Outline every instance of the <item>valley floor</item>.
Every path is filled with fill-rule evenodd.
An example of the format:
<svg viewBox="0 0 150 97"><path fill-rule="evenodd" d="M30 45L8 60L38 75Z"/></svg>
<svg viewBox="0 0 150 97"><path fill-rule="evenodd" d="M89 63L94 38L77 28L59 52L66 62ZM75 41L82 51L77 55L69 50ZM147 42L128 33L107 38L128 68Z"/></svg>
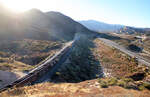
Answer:
<svg viewBox="0 0 150 97"><path fill-rule="evenodd" d="M139 65L136 59L131 57L116 49L108 46L103 42L99 39L89 40L84 39L84 40L76 42L78 43L79 42L72 51L69 58L56 73L53 78L53 83L51 82L44 83L28 86L8 90L0 94L0 96L5 97L150 97L150 68L147 67L143 65ZM102 73L105 75L101 76L97 75ZM85 43L86 40L86 45ZM102 78L97 78L100 77Z"/></svg>

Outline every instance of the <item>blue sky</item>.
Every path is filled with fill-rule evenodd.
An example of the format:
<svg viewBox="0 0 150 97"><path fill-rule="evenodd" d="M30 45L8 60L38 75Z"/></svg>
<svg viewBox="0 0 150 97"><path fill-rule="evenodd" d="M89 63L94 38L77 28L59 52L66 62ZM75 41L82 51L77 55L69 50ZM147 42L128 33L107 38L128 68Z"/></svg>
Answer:
<svg viewBox="0 0 150 97"><path fill-rule="evenodd" d="M130 26L143 27L150 27L150 0L2 0L3 3L10 8L15 10L24 11L33 8L37 8L43 11L58 11L63 13L71 17L76 20L87 20L91 19L100 21L112 24L121 24Z"/></svg>

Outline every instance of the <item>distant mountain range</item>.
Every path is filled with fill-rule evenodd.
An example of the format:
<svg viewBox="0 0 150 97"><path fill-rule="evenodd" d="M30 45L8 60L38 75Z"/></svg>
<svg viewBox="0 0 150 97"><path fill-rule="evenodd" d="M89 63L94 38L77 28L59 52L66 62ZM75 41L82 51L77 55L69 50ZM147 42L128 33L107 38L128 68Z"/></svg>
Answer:
<svg viewBox="0 0 150 97"><path fill-rule="evenodd" d="M79 21L79 23L80 23L89 29L94 31L101 32L115 32L122 28L123 27L125 27L123 25L111 24L109 24L97 21L93 20L88 20L84 21Z"/></svg>
<svg viewBox="0 0 150 97"><path fill-rule="evenodd" d="M0 21L1 19L0 26L0 39L4 40L5 39L21 39L26 38L42 40L54 39L65 40L69 40L73 39L76 33L85 33L92 32L79 23L75 21L69 17L62 14L58 12L47 12L45 13L37 9L32 9L28 11L22 13L16 14L12 12L11 12L6 8L2 6L0 6Z"/></svg>

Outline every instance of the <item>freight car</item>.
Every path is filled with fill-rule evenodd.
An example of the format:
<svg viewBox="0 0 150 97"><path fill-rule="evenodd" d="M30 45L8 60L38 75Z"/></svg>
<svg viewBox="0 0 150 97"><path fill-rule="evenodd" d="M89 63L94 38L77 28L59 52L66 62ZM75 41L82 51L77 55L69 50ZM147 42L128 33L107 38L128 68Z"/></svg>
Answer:
<svg viewBox="0 0 150 97"><path fill-rule="evenodd" d="M56 64L57 64L60 58L64 56L63 55L69 51L72 46L74 42L73 40L71 43L70 41L70 44L65 46L65 47L58 52L52 57L50 59L46 59L46 60L42 62L42 64L32 70L25 76L13 82L1 89L0 88L0 92L1 92L10 88L17 87L19 87L32 84L32 83L45 74L48 70L53 68L55 65Z"/></svg>

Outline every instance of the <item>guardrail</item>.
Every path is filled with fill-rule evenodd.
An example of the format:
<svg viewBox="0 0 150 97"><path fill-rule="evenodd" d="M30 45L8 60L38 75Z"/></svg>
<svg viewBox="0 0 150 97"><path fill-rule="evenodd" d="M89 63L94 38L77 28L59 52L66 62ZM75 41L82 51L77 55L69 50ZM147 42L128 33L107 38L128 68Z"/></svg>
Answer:
<svg viewBox="0 0 150 97"><path fill-rule="evenodd" d="M63 59L63 55L67 54L67 51L68 53L71 49L74 43L74 41L73 41L69 43L63 48L52 57L50 59L46 59L46 61L42 64L32 70L25 76L19 79L14 82L11 83L3 88L0 89L0 92L4 91L10 88L17 87L25 86L26 85L30 85L41 77L49 71L49 69L51 69L55 67L55 63L56 65L62 57Z"/></svg>

